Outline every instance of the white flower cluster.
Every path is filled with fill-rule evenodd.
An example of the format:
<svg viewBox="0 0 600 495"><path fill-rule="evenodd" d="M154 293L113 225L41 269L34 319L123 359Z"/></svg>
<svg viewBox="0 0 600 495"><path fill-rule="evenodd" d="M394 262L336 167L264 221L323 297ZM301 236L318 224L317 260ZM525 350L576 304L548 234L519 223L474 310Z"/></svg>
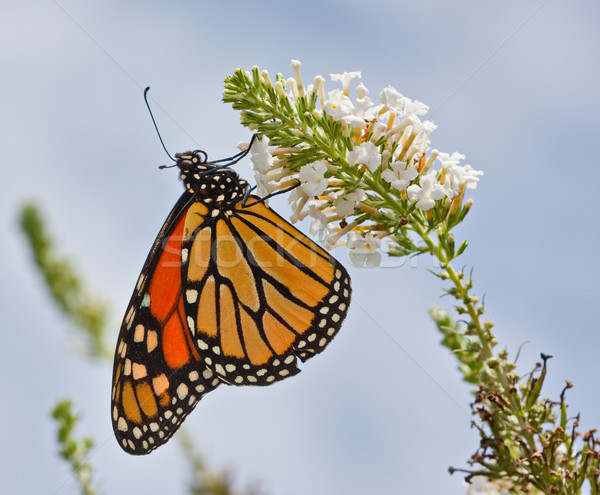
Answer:
<svg viewBox="0 0 600 495"><path fill-rule="evenodd" d="M433 208L440 201L461 203L465 188L475 189L482 172L474 170L470 165L458 165L465 156L459 153L446 154L433 149L429 154L430 136L436 126L433 122L420 119L429 109L424 103L405 97L390 85L380 92L378 105L371 100L368 89L361 83L355 88L356 98L350 98L350 85L353 79L362 77L359 71L340 74L331 74L331 80L341 82L342 88L325 93L324 78L318 75L305 91L300 74L300 62L292 61L295 77L286 80L287 92L278 80L278 92L287 97L293 106L299 96L317 94L322 108L313 112L316 117L329 118L341 124L345 136L351 139L353 147L347 150L345 159L349 167L365 170L374 176L378 174L406 200L413 202L417 208L425 212ZM359 187L340 187L341 181L333 177L330 168L334 166L323 159L303 166L296 177L300 184L289 196L295 210L291 218L293 222L308 216L312 217L311 232L329 248L344 244L349 248L351 263L363 266L379 265L381 254L377 251L382 240L358 228L358 223L350 220L357 209L370 212L363 203L368 194ZM277 149L269 153L269 139L264 135L262 140L255 140L251 156L259 195L265 195L277 189L289 188L291 171L287 170L285 159L277 158L295 150ZM432 168L436 158L439 163L439 170ZM262 75L268 81L268 75Z"/></svg>

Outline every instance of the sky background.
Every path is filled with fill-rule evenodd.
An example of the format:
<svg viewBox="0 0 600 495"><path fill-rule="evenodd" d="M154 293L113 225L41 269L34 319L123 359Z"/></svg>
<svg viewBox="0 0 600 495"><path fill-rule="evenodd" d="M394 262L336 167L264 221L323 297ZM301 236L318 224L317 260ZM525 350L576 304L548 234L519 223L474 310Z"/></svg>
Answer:
<svg viewBox="0 0 600 495"><path fill-rule="evenodd" d="M485 298L500 344L514 356L523 342L518 370L528 372L543 352L553 355L544 395L557 398L567 378L576 385L568 394L571 414L582 411L582 429L600 426L598 290L598 222L600 79L600 5L596 0L426 1L199 2L34 0L3 3L0 19L0 151L3 157L0 184L0 282L3 392L0 413L0 481L3 493L73 494L79 492L66 466L56 455L55 430L47 412L58 399L70 396L83 416L77 433L93 435L98 443L91 459L96 468L95 480L102 493L184 493L190 472L176 438L147 457L128 457L114 441L110 421L111 364L86 360L77 335L48 298L16 224L20 204L33 198L41 206L62 251L71 255L95 293L108 300L112 311L111 348L146 254L181 189L174 170L160 171L157 166L167 162L141 97L148 84L162 135L171 153L201 147L214 159L232 155L238 143L251 137L231 108L220 102L223 78L237 67L265 69L291 76L290 59L300 59L305 82L316 75L360 70L374 100L387 84L430 106L429 118L440 126L432 137L432 148L467 154L466 163L484 171L470 215L455 235L471 244L458 262L474 266L475 292ZM469 425L470 388L464 384L426 311L430 305L451 303L441 298L440 281L428 273L432 261L423 258L401 265L396 259L377 269L348 268L353 280L353 302L342 331L326 352L308 363L299 376L268 388L221 388L204 398L184 424L211 466L235 470L240 487L256 483L271 495L395 493L464 494L463 477L446 473L449 465L465 467L479 440ZM285 216L289 210L283 198L271 204ZM251 177L247 162L235 169L243 176ZM336 255L349 266L344 251Z"/></svg>

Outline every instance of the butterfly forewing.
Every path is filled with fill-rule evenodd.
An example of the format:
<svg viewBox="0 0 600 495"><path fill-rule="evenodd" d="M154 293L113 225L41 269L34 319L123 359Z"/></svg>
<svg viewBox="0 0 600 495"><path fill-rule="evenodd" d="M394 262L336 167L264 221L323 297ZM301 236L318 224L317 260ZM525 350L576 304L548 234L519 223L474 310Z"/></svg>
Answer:
<svg viewBox="0 0 600 495"><path fill-rule="evenodd" d="M181 283L181 244L187 200L183 196L160 233L147 260L128 308L121 329L117 346L113 376L112 409L113 428L118 441L124 450L132 454L146 454L168 440L204 394L216 387L220 382L203 363L189 334L185 314Z"/></svg>

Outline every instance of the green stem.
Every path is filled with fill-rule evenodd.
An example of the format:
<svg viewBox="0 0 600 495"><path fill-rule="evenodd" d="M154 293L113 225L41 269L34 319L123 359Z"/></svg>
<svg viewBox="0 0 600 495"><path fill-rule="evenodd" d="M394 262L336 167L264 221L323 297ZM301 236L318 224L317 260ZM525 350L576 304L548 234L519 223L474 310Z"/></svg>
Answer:
<svg viewBox="0 0 600 495"><path fill-rule="evenodd" d="M470 326L474 330L481 348L482 354L485 360L495 358L492 342L493 336L489 330L484 327L481 321L479 312L474 299L469 293L469 288L465 286L461 277L451 264L449 257L422 227L420 224L413 225L415 231L426 244L430 253L438 259L441 265L456 288L456 297L461 300L470 318ZM503 393L503 397L507 399L519 422L521 433L525 438L528 446L532 453L538 450L533 434L527 428L526 418L521 414L522 410L520 403L513 392L510 380L500 364L494 367L494 373Z"/></svg>

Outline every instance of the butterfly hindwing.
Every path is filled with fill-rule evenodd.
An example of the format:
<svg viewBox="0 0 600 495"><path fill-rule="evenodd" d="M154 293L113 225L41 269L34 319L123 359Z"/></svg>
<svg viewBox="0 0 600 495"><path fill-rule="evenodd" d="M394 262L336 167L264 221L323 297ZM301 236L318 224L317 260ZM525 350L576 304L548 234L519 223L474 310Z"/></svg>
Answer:
<svg viewBox="0 0 600 495"><path fill-rule="evenodd" d="M220 383L204 365L190 337L185 314L181 283L181 240L189 196L185 193L165 223L149 255L127 310L121 329L117 346L113 376L112 411L113 428L118 441L124 450L132 454L146 454L168 440L204 394L213 389Z"/></svg>
<svg viewBox="0 0 600 495"><path fill-rule="evenodd" d="M350 299L350 284L347 272L335 259L263 203L244 207L241 201L228 210L213 212L200 203L190 207L187 217L182 248L188 259L182 275L185 288L185 312L192 324L195 343L207 366L225 382L240 385L267 385L298 373L297 357L304 361L322 351L337 333L347 312Z"/></svg>

